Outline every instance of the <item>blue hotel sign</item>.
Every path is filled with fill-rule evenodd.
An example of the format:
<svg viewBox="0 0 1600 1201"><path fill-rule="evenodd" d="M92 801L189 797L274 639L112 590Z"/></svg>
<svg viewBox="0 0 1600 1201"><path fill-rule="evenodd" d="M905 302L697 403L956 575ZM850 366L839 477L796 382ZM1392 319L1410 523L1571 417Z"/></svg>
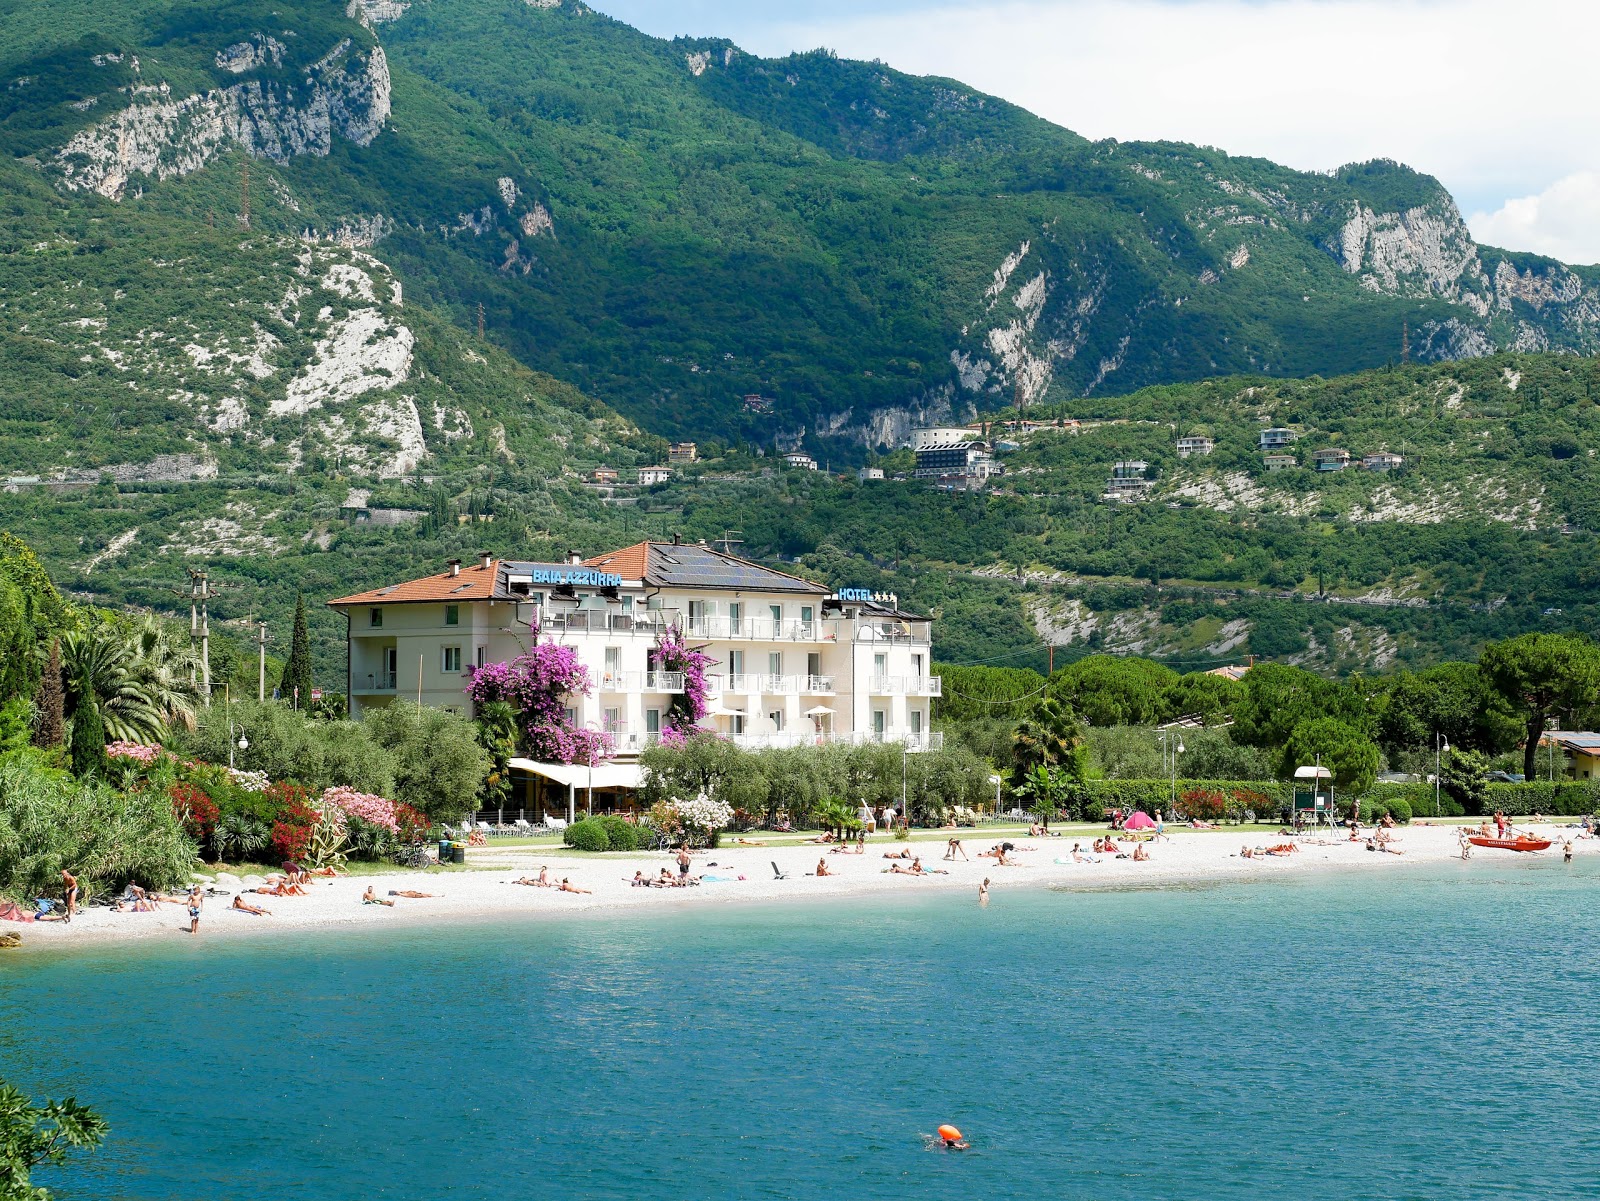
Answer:
<svg viewBox="0 0 1600 1201"><path fill-rule="evenodd" d="M873 594L870 589L854 588L842 588L837 591L838 599L842 601L869 602L873 600Z"/></svg>
<svg viewBox="0 0 1600 1201"><path fill-rule="evenodd" d="M536 568L531 570L531 579L533 583L558 586L563 585L597 587L621 587L623 582L622 577L618 574L587 569L559 568Z"/></svg>

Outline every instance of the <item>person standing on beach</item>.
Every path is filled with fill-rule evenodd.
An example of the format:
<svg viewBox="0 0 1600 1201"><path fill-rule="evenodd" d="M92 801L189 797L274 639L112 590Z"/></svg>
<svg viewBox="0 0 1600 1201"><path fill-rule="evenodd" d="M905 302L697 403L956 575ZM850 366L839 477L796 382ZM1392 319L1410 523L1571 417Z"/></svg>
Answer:
<svg viewBox="0 0 1600 1201"><path fill-rule="evenodd" d="M680 883L686 883L691 869L691 855L686 841L681 844L677 859L679 869Z"/></svg>
<svg viewBox="0 0 1600 1201"><path fill-rule="evenodd" d="M64 868L60 872L63 884L67 916L69 920L75 914L79 892L79 884L77 878ZM1568 856L1570 860L1570 851Z"/></svg>
<svg viewBox="0 0 1600 1201"><path fill-rule="evenodd" d="M192 935L197 934L203 900L199 884L190 884L187 900L188 915L190 920L189 931Z"/></svg>

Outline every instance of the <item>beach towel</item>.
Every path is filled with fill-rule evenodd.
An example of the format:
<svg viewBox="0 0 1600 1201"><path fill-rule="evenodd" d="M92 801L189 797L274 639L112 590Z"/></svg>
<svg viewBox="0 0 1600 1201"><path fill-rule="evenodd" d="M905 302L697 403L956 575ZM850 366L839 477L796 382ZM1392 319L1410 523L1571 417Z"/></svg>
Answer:
<svg viewBox="0 0 1600 1201"><path fill-rule="evenodd" d="M23 910L13 902L0 902L0 919L24 923L30 923L35 921L34 915Z"/></svg>

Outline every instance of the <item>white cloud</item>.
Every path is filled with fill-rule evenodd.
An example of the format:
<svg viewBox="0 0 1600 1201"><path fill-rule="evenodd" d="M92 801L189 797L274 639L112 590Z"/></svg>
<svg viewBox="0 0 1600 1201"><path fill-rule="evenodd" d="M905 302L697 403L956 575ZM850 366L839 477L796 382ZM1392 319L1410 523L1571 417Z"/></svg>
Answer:
<svg viewBox="0 0 1600 1201"><path fill-rule="evenodd" d="M1474 236L1480 243L1536 252L1577 264L1600 264L1600 173L1585 170L1560 179L1539 193L1507 200L1497 211L1473 213L1468 222Z"/></svg>
<svg viewBox="0 0 1600 1201"><path fill-rule="evenodd" d="M1313 170L1376 157L1396 158L1440 178L1467 211L1490 211L1552 179L1578 178L1600 166L1600 125L1590 92L1592 46L1600 39L1600 6L1574 0L1195 0L950 0L921 9L783 20L759 4L729 16L725 33L768 55L824 45L852 58L881 58L903 71L954 77L1093 138L1184 140ZM1487 218L1496 242L1518 249L1575 241L1571 202L1539 197L1532 218Z"/></svg>

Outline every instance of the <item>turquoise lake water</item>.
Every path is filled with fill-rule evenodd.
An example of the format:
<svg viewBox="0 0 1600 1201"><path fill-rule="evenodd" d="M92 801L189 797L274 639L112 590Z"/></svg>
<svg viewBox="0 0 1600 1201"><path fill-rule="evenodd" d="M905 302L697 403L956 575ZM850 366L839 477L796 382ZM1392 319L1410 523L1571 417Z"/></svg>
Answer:
<svg viewBox="0 0 1600 1201"><path fill-rule="evenodd" d="M9 958L0 963L0 1074L33 1094L73 1092L109 1117L114 1135L97 1155L39 1180L71 1197L152 1201L395 1198L1313 1198L1594 1197L1600 1194L1600 1089L1596 1061L1600 856L1593 860L1490 863L1156 891L998 892L985 910L967 896L690 909L643 916L273 938L252 946L201 942ZM974 1141L967 1155L925 1151L920 1135L949 1120Z"/></svg>

